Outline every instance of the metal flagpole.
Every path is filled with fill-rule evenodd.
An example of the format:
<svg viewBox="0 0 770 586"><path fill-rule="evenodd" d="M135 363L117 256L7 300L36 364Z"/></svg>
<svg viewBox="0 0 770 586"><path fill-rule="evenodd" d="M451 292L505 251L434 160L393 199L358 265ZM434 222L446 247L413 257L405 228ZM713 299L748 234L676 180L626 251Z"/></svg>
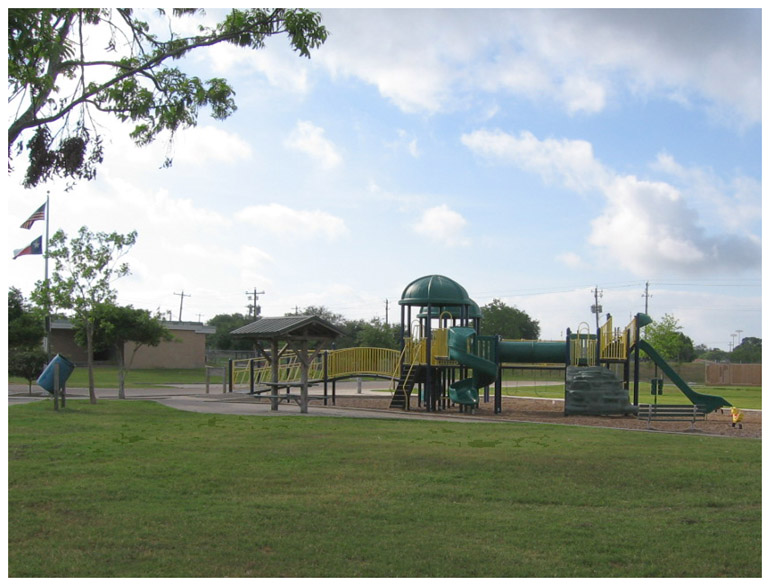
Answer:
<svg viewBox="0 0 770 586"><path fill-rule="evenodd" d="M46 196L45 219L46 223L45 236L44 267L44 279L46 311L45 320L45 345L44 350L49 357L51 323L50 308L50 293L48 279L48 264L49 232L50 204L50 191L48 191Z"/></svg>

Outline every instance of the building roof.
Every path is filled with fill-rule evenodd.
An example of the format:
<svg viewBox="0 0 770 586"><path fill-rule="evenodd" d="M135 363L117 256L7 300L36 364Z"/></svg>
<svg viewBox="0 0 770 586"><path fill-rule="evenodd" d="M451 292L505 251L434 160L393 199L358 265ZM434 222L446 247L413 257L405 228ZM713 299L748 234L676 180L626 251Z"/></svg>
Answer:
<svg viewBox="0 0 770 586"><path fill-rule="evenodd" d="M175 331L193 331L199 334L215 334L217 329L213 326L205 325L199 322L178 322L162 320L161 322L168 330ZM74 325L69 319L63 318L53 318L51 321L51 330L70 330L74 329Z"/></svg>
<svg viewBox="0 0 770 586"><path fill-rule="evenodd" d="M420 306L465 306L473 304L466 290L454 280L441 275L428 275L415 280L405 287L399 305Z"/></svg>
<svg viewBox="0 0 770 586"><path fill-rule="evenodd" d="M265 317L232 331L230 335L259 339L271 340L276 339L297 339L301 338L310 339L333 339L341 336L343 332L328 322L317 316L287 316L285 317Z"/></svg>

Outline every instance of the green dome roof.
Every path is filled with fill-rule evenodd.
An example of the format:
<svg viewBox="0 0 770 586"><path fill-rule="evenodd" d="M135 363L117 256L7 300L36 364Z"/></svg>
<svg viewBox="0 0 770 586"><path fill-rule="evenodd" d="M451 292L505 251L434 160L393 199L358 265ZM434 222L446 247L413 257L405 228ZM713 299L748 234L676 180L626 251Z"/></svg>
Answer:
<svg viewBox="0 0 770 586"><path fill-rule="evenodd" d="M399 305L442 306L460 306L473 304L465 289L452 279L441 275L429 275L415 280L405 287Z"/></svg>

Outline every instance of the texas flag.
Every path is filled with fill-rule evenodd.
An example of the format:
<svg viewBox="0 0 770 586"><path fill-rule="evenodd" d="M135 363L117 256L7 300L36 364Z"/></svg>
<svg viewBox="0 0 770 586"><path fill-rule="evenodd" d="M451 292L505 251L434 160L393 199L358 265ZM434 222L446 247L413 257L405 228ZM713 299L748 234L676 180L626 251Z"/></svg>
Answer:
<svg viewBox="0 0 770 586"><path fill-rule="evenodd" d="M24 248L15 250L14 251L14 259L20 256L25 255L42 255L42 236L40 236Z"/></svg>

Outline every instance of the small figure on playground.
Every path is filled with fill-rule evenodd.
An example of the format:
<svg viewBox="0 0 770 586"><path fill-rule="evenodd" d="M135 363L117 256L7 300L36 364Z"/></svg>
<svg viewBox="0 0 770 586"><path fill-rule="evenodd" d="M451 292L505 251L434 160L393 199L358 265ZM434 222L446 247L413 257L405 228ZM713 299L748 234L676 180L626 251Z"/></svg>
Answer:
<svg viewBox="0 0 770 586"><path fill-rule="evenodd" d="M740 430L742 427L743 413L737 408L733 406L730 410L732 418L732 427L736 427L736 424Z"/></svg>

